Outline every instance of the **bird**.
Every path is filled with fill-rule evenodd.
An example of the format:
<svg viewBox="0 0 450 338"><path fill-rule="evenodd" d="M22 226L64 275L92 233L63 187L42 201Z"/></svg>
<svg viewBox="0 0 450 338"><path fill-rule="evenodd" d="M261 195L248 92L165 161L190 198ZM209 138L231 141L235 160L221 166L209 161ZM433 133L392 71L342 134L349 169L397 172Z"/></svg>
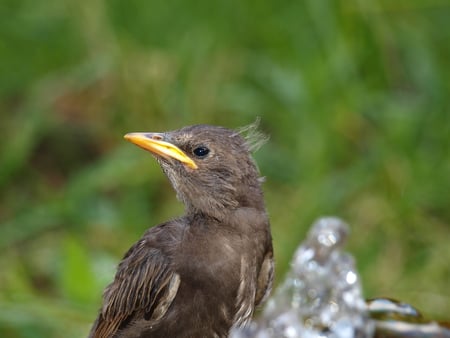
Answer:
<svg viewBox="0 0 450 338"><path fill-rule="evenodd" d="M217 126L200 124L162 133L147 132L127 133L125 139L150 152L159 164L185 208L184 215L148 229L138 241L128 250L119 264L114 279L104 291L102 306L89 334L89 338L148 338L171 337L176 338L227 337L233 329L244 327L250 322L256 308L266 300L272 287L274 264L271 229L261 185L264 180L251 154L261 135L254 127L235 130Z"/></svg>

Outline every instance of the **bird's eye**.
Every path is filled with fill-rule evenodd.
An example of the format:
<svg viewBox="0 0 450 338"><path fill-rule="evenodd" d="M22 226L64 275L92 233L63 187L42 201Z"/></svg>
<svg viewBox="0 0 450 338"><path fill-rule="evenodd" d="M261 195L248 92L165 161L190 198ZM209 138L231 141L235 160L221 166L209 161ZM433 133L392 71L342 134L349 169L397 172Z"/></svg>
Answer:
<svg viewBox="0 0 450 338"><path fill-rule="evenodd" d="M203 146L199 146L193 150L193 153L198 157L204 157L208 154L210 150L207 147Z"/></svg>

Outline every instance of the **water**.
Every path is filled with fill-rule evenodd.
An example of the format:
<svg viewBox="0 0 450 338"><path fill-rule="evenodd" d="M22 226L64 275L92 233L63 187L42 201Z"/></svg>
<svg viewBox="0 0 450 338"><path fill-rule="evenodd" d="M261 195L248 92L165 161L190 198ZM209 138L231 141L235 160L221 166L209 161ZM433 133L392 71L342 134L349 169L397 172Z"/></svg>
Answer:
<svg viewBox="0 0 450 338"><path fill-rule="evenodd" d="M291 263L291 268L285 280L268 302L260 319L244 329L236 330L231 333L231 338L363 338L373 336L374 326L367 313L367 308L362 293L359 275L355 268L353 257L342 250L348 236L349 230L348 226L338 218L327 217L320 219L314 223L305 241L298 247Z"/></svg>

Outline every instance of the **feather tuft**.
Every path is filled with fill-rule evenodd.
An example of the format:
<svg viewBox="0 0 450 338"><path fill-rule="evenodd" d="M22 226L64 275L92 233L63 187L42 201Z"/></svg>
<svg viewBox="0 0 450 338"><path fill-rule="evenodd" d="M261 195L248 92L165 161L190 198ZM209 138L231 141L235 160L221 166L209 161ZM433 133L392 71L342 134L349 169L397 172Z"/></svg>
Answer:
<svg viewBox="0 0 450 338"><path fill-rule="evenodd" d="M247 147L250 152L255 152L269 140L269 136L265 134L259 130L260 121L260 117L257 117L255 121L250 124L237 129L235 133L241 135L244 139Z"/></svg>

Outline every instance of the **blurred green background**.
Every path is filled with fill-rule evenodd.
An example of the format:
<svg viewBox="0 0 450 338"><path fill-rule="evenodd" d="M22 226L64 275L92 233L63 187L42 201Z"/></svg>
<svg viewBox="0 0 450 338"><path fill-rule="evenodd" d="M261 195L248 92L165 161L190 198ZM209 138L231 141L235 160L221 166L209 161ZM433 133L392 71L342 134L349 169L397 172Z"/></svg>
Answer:
<svg viewBox="0 0 450 338"><path fill-rule="evenodd" d="M232 128L248 124L261 116L261 128L271 140L254 155L266 180L264 187L271 219L277 263L277 281L281 281L291 256L312 222L321 215L338 215L350 223L352 232L347 249L356 257L366 297L389 296L414 304L428 317L449 320L450 306L450 116L450 4L445 0L376 1L372 0L342 1L189 1L50 0L38 3L30 0L2 0L0 7L0 197L0 337L85 337L96 315L103 292L124 252L149 227L182 213L182 208L163 174L151 156L121 139L124 133L134 131L165 131L196 123L217 124Z"/></svg>

